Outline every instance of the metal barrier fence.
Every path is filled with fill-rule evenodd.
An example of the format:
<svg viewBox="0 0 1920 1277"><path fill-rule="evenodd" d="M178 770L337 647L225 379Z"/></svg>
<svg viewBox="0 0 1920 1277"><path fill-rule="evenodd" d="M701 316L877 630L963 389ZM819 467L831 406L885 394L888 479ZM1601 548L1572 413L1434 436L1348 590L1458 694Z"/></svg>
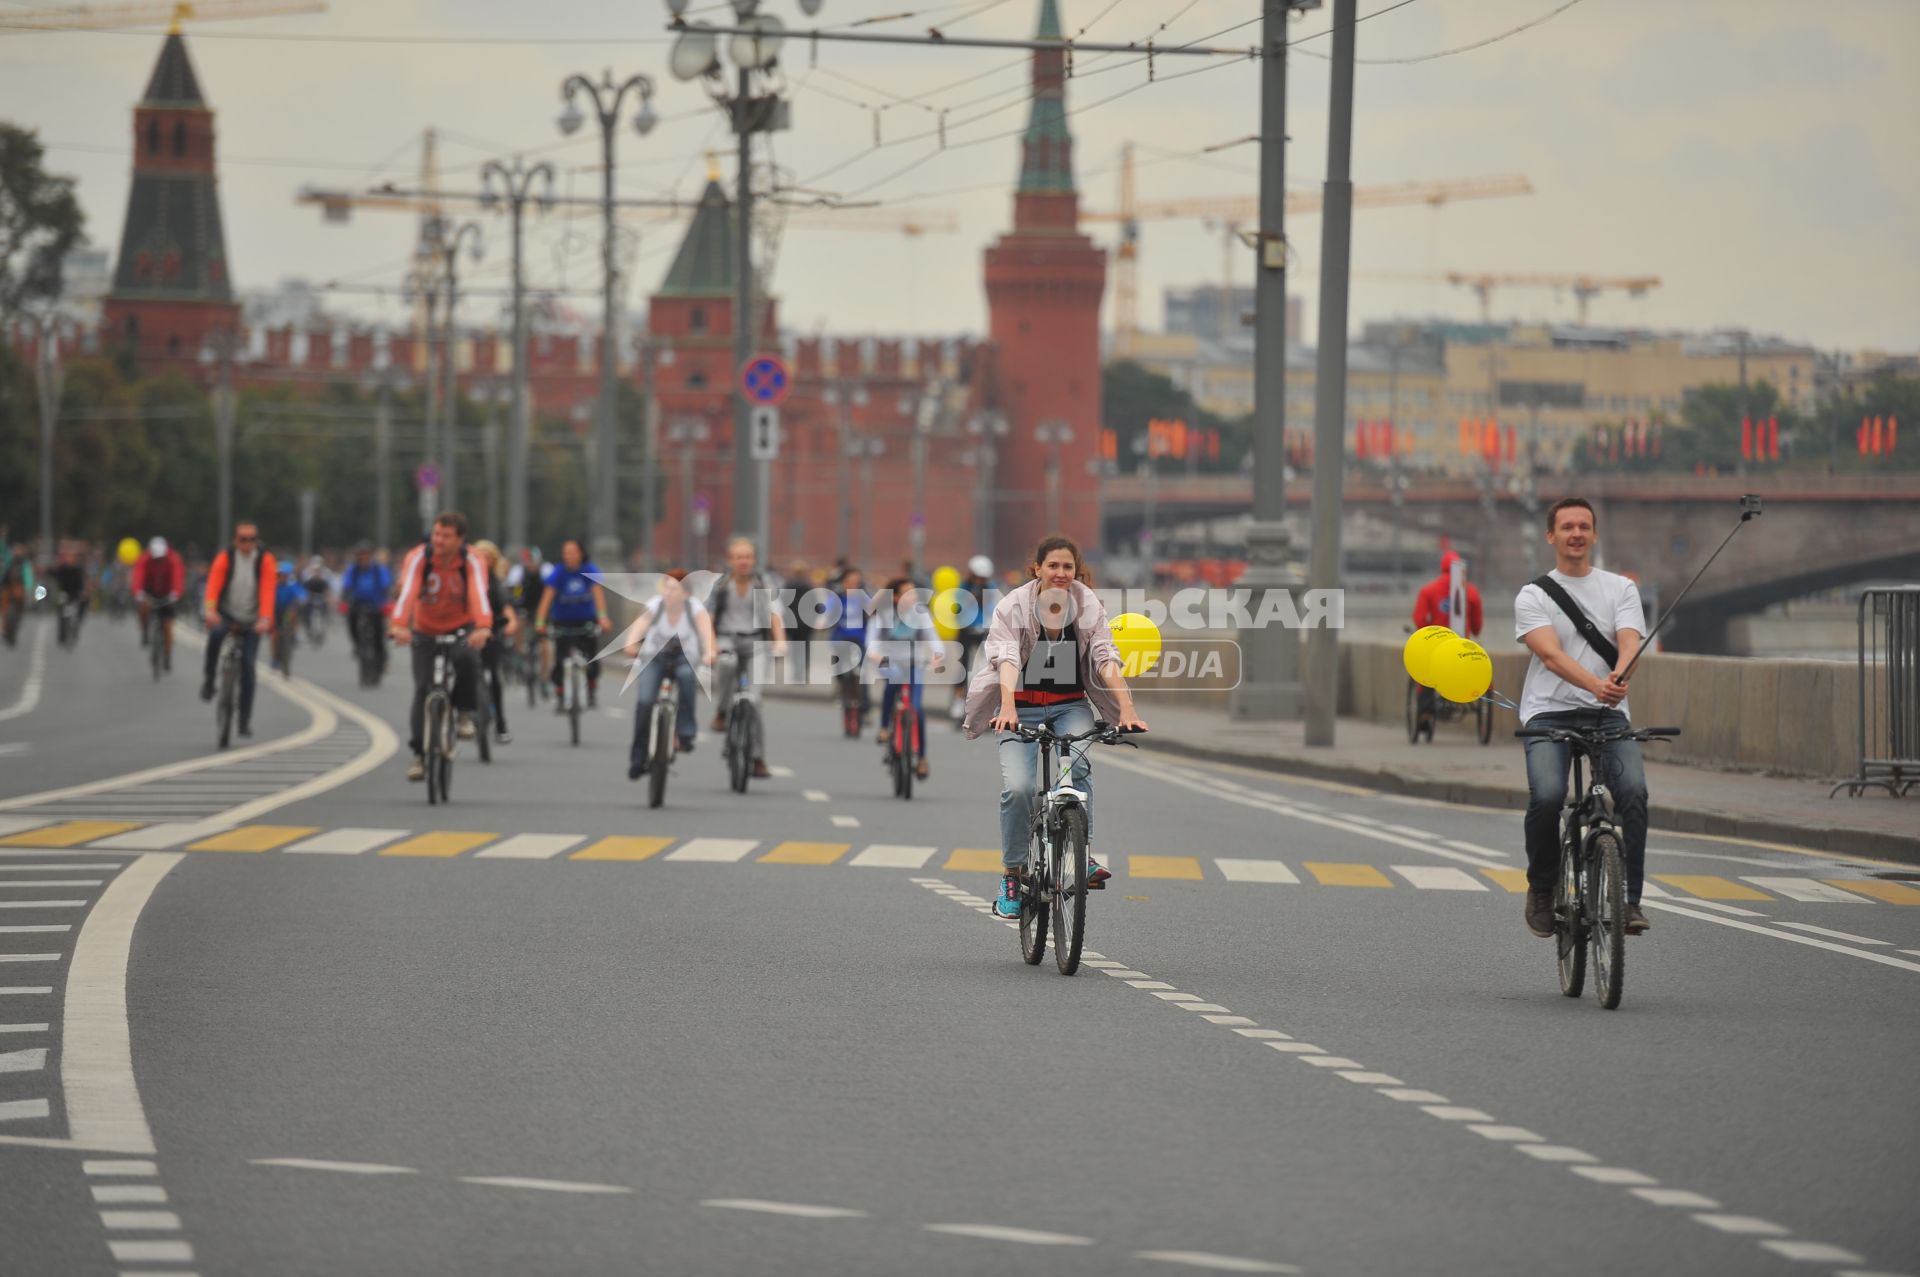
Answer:
<svg viewBox="0 0 1920 1277"><path fill-rule="evenodd" d="M1830 798L1844 789L1857 798L1870 786L1882 787L1895 796L1903 796L1920 786L1920 585L1866 590L1861 597L1859 615L1858 684L1859 706L1859 772L1833 789Z"/></svg>

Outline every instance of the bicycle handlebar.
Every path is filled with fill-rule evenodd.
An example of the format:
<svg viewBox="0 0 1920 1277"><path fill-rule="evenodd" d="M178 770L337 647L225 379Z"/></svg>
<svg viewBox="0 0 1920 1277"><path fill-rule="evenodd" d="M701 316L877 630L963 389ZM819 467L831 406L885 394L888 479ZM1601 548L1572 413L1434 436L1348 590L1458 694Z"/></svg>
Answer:
<svg viewBox="0 0 1920 1277"><path fill-rule="evenodd" d="M415 633L412 637L412 643L417 646L442 645L451 645L465 640L471 632L471 627L462 627L446 634L438 635L427 635Z"/></svg>
<svg viewBox="0 0 1920 1277"><path fill-rule="evenodd" d="M1589 729L1552 727L1544 728L1523 728L1514 731L1514 737L1525 739L1548 739L1561 742L1602 743L1627 740L1645 741L1657 738L1677 737L1682 734L1682 729L1675 727L1626 728L1604 727Z"/></svg>
<svg viewBox="0 0 1920 1277"><path fill-rule="evenodd" d="M1065 735L1057 734L1044 725L1037 727L1019 726L1012 733L1016 738L1032 743L1047 745L1069 745L1087 741L1107 745L1123 744L1137 748L1137 743L1121 738L1142 733L1142 729L1124 729L1096 721L1094 727L1085 732Z"/></svg>

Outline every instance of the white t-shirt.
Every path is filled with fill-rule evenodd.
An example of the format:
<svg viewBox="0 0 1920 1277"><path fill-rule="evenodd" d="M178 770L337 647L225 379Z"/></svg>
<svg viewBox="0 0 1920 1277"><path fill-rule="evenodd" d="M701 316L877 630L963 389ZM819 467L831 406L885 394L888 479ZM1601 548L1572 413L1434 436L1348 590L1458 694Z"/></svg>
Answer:
<svg viewBox="0 0 1920 1277"><path fill-rule="evenodd" d="M1564 588L1604 636L1618 645L1618 631L1630 630L1644 636L1647 627L1637 586L1627 577L1595 568L1582 577L1567 576L1556 569L1548 574ZM1612 669L1577 630L1572 620L1546 592L1530 582L1520 590L1514 602L1516 639L1544 626L1552 626L1562 649L1582 667L1603 680ZM1536 654L1530 658L1518 714L1523 725L1538 713L1604 708L1595 697L1548 670ZM1623 699L1616 708L1631 717L1627 701Z"/></svg>
<svg viewBox="0 0 1920 1277"><path fill-rule="evenodd" d="M702 644L695 618L705 614L708 609L697 599L689 597L685 600L678 623L670 621L665 612L665 599L656 596L645 605L648 615L652 618L640 645L639 658L643 664L659 653L672 639L678 638L688 662L698 663L702 654Z"/></svg>

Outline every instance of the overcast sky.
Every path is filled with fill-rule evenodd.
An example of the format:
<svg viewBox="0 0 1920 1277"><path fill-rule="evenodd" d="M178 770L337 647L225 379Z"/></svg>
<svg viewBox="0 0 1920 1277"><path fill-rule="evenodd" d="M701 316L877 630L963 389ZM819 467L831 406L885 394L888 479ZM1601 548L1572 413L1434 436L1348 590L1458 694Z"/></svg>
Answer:
<svg viewBox="0 0 1920 1277"><path fill-rule="evenodd" d="M1353 174L1358 184L1517 174L1533 181L1534 196L1443 208L1364 211L1355 219L1354 270L1401 275L1460 269L1662 276L1664 286L1646 298L1600 297L1593 321L1675 328L1740 325L1836 348L1920 348L1920 82L1910 62L1920 43L1920 4L1913 0L1583 0L1534 28L1450 57L1358 69ZM299 186L415 179L423 129L439 128L445 186L468 187L487 156L521 150L555 160L568 190L597 192L597 130L562 143L555 126L559 82L572 70L651 74L663 123L647 139L623 130L616 163L622 193L698 195L709 149L731 141L701 88L668 75L664 3L579 0L535 6L498 0L334 0L326 14L189 25L189 50L217 118L230 267L243 289L293 275L366 284L396 284L414 234L407 216L363 212L344 228L293 202ZM790 45L794 128L772 144L789 180L849 197L953 211L960 233L923 236L789 229L774 275L786 325L803 331L961 333L985 328L979 253L1009 222L1018 148L1026 73L1016 53L821 44L817 67ZM1083 55L1068 89L1084 205L1112 207L1120 145L1137 144L1142 199L1255 192L1252 146L1195 154L1257 131L1258 73L1250 63L1161 58L1153 64ZM154 31L0 35L0 116L40 130L55 170L77 176L93 242L116 250L129 178L131 114L161 44ZM1551 14L1561 0L1361 0L1358 46L1361 59L1408 58L1466 45ZM1253 0L1061 0L1066 27L1090 40L1160 39L1244 46L1257 32ZM1143 321L1158 326L1162 288L1219 279L1222 238L1195 220L1146 224L1140 264ZM1321 38L1290 56L1289 185L1315 188L1323 177L1328 70ZM597 281L597 225L591 212L540 224L529 257L531 282L576 288L590 314ZM880 27L1018 37L1031 32L1040 0L926 0L923 19ZM1471 294L1414 279L1357 279L1353 321L1413 314L1476 315ZM633 298L657 287L678 237L673 226L654 226L639 241ZM1497 293L1497 314L1570 319L1573 300L1543 289ZM1313 301L1320 241L1317 218L1293 220L1297 289ZM834 26L915 6L916 0L826 0L821 19ZM492 225L477 277L505 275L504 223ZM342 293L341 308L398 318L398 302ZM801 26L796 0L766 0L763 8ZM1325 30L1326 10L1295 23L1297 36ZM947 149L929 136L946 108Z"/></svg>

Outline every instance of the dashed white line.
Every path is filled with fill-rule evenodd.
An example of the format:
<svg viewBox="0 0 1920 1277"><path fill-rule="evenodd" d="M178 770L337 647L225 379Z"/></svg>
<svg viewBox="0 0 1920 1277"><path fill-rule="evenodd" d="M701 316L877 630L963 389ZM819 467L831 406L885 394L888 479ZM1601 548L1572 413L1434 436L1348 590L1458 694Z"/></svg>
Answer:
<svg viewBox="0 0 1920 1277"><path fill-rule="evenodd" d="M63 955L56 953L36 954L0 954L0 963L22 963L55 962L59 961Z"/></svg>
<svg viewBox="0 0 1920 1277"><path fill-rule="evenodd" d="M60 933L72 931L72 924L25 924L23 925L0 925L0 934L47 933Z"/></svg>
<svg viewBox="0 0 1920 1277"><path fill-rule="evenodd" d="M1920 963L1843 945L1811 936L1699 912L1694 909L1664 902L1642 899L1645 907L1670 912L1720 925L1862 959L1884 965L1920 973ZM1693 906L1708 902L1690 901Z"/></svg>
<svg viewBox="0 0 1920 1277"><path fill-rule="evenodd" d="M708 1199L698 1202L703 1207L773 1214L801 1218L825 1219L834 1218L865 1218L868 1212L847 1208L771 1201L756 1199Z"/></svg>
<svg viewBox="0 0 1920 1277"><path fill-rule="evenodd" d="M51 994L52 986L0 986L0 996L33 996Z"/></svg>
<svg viewBox="0 0 1920 1277"><path fill-rule="evenodd" d="M1691 1216L1695 1221L1725 1233L1741 1235L1784 1235L1791 1231L1781 1225L1757 1217L1722 1214L1703 1213Z"/></svg>
<svg viewBox="0 0 1920 1277"><path fill-rule="evenodd" d="M101 1185L91 1185L91 1193L96 1203L105 1204L136 1203L156 1203L166 1201L165 1190L157 1185Z"/></svg>
<svg viewBox="0 0 1920 1277"><path fill-rule="evenodd" d="M1872 946L1889 947L1889 942L1860 936L1849 933L1821 927L1811 924L1792 922L1780 922L1776 925L1851 943Z"/></svg>
<svg viewBox="0 0 1920 1277"><path fill-rule="evenodd" d="M1651 1185L1657 1182L1653 1177L1626 1168L1597 1166L1574 1166L1570 1168L1575 1174L1596 1182L1617 1185Z"/></svg>
<svg viewBox="0 0 1920 1277"><path fill-rule="evenodd" d="M1641 1187L1628 1190L1634 1195L1655 1205L1687 1209L1714 1210L1722 1204L1716 1200L1688 1190L1654 1187Z"/></svg>
<svg viewBox="0 0 1920 1277"><path fill-rule="evenodd" d="M944 1234L1033 1245L1059 1246L1064 1245L1092 1245L1092 1238L1065 1234L996 1225L972 1224L929 1224L923 1226L925 1231Z"/></svg>
<svg viewBox="0 0 1920 1277"><path fill-rule="evenodd" d="M50 1117L50 1103L45 1099L28 1099L26 1100L0 1101L0 1122Z"/></svg>
<svg viewBox="0 0 1920 1277"><path fill-rule="evenodd" d="M0 1052L0 1074L32 1072L44 1070L48 1052L46 1048L31 1048Z"/></svg>
<svg viewBox="0 0 1920 1277"><path fill-rule="evenodd" d="M826 791L815 789L802 790L802 796L805 801L822 803L830 801L830 796Z"/></svg>
<svg viewBox="0 0 1920 1277"><path fill-rule="evenodd" d="M582 1182L563 1181L534 1178L501 1176L497 1177L460 1177L460 1182L491 1187L513 1188L564 1193L613 1195L633 1193L629 1186Z"/></svg>
<svg viewBox="0 0 1920 1277"><path fill-rule="evenodd" d="M178 1213L167 1211L138 1211L104 1210L99 1212L101 1219L106 1228L141 1231L179 1231L182 1226Z"/></svg>
<svg viewBox="0 0 1920 1277"><path fill-rule="evenodd" d="M43 1033L48 1031L50 1027L50 1022L39 1022L37 1023L20 1023L0 1024L0 1034L25 1033Z"/></svg>
<svg viewBox="0 0 1920 1277"><path fill-rule="evenodd" d="M193 1257L192 1247L184 1241L109 1241L108 1245L114 1259L121 1262L135 1261L144 1262L190 1262Z"/></svg>
<svg viewBox="0 0 1920 1277"><path fill-rule="evenodd" d="M859 828L861 823L858 818L848 815L835 814L829 817L831 822L836 828Z"/></svg>
<svg viewBox="0 0 1920 1277"><path fill-rule="evenodd" d="M1521 1144L1516 1146L1522 1153L1542 1161L1561 1163L1596 1163L1599 1159L1581 1150L1566 1146L1543 1144Z"/></svg>
<svg viewBox="0 0 1920 1277"><path fill-rule="evenodd" d="M1518 1142L1543 1143L1545 1138L1523 1127L1504 1125L1474 1124L1466 1128L1474 1133L1490 1140L1501 1142Z"/></svg>
<svg viewBox="0 0 1920 1277"><path fill-rule="evenodd" d="M1141 1251L1133 1253L1135 1258L1222 1272L1296 1274L1303 1270L1295 1266L1251 1259L1193 1251Z"/></svg>
<svg viewBox="0 0 1920 1277"><path fill-rule="evenodd" d="M1475 1108L1442 1104L1425 1106L1422 1111L1442 1120L1463 1122L1490 1123L1495 1122L1493 1116Z"/></svg>
<svg viewBox="0 0 1920 1277"><path fill-rule="evenodd" d="M83 1172L88 1175L107 1176L152 1176L158 1174L155 1161L142 1159L113 1159L109 1160L85 1160L82 1165Z"/></svg>
<svg viewBox="0 0 1920 1277"><path fill-rule="evenodd" d="M1864 1261L1859 1255L1834 1245L1812 1241L1772 1240L1761 1242L1762 1247L1794 1261L1826 1263L1859 1263Z"/></svg>
<svg viewBox="0 0 1920 1277"><path fill-rule="evenodd" d="M364 1175L390 1175L419 1173L413 1168L386 1164L340 1161L294 1157L251 1159L250 1164Z"/></svg>

